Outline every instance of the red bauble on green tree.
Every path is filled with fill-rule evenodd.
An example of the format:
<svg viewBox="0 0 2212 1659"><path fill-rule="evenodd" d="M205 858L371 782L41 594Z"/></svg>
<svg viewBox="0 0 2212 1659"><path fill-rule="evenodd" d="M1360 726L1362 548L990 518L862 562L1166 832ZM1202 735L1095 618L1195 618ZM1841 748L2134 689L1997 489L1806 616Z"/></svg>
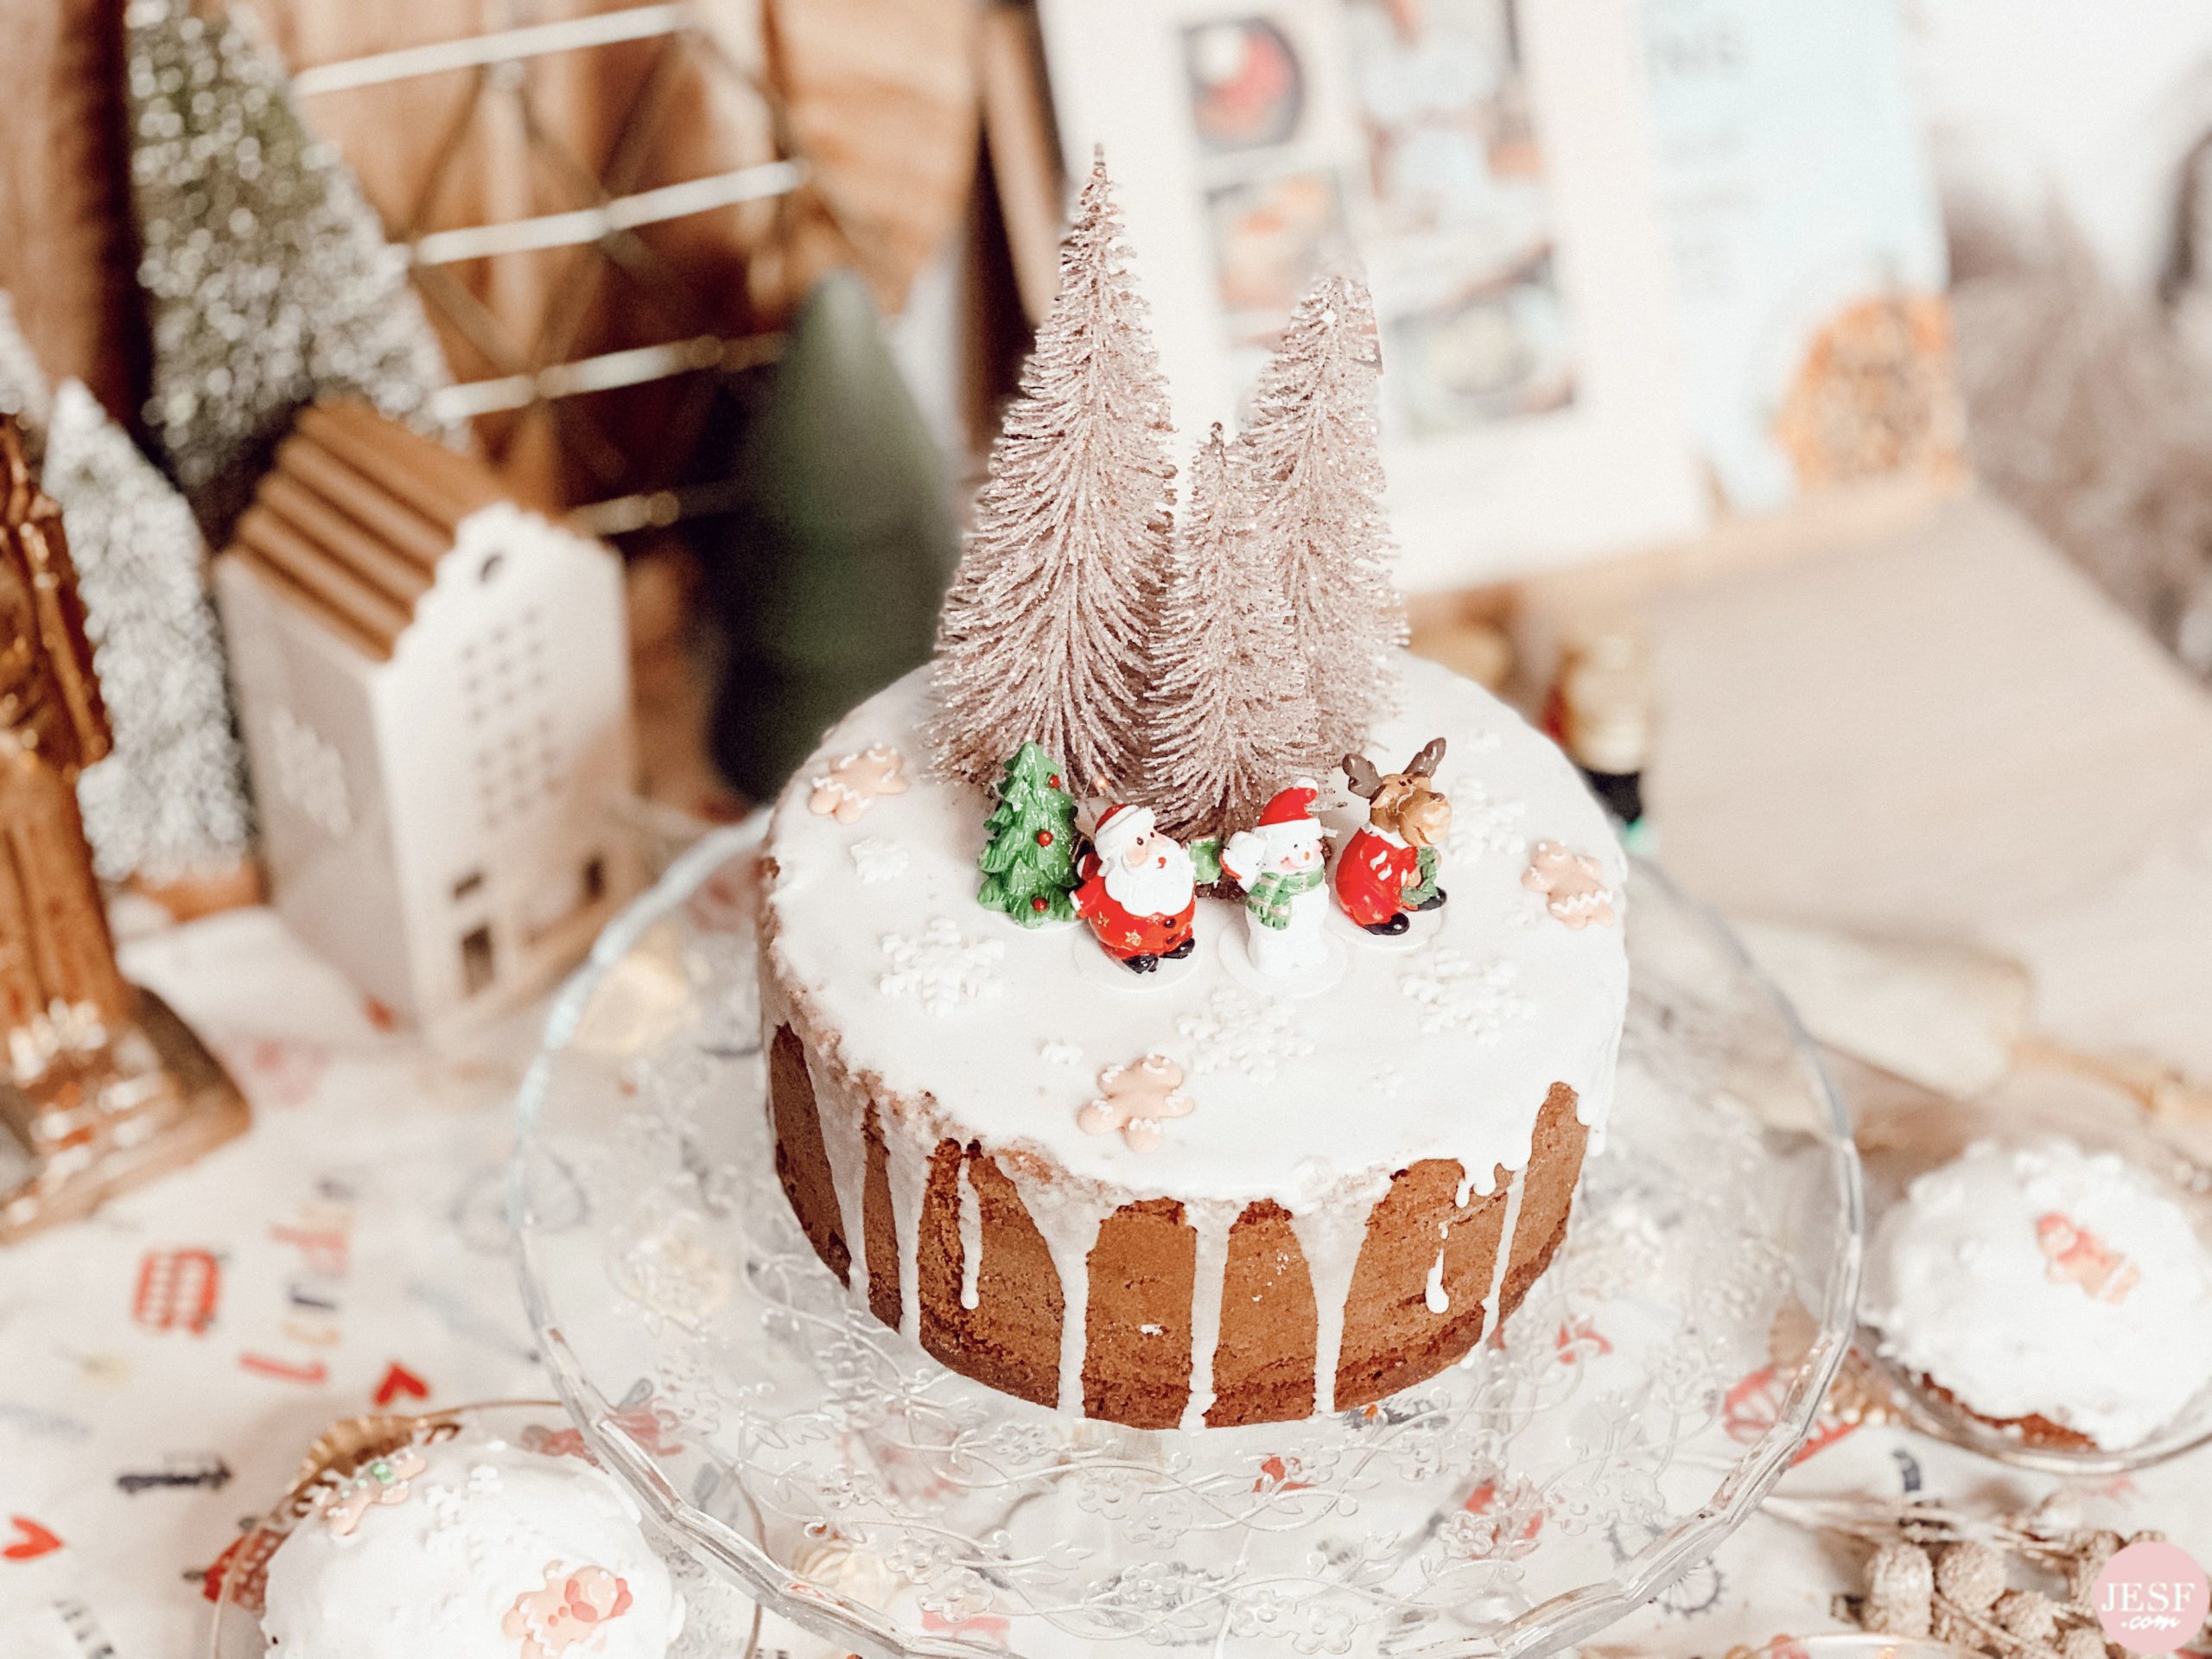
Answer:
<svg viewBox="0 0 2212 1659"><path fill-rule="evenodd" d="M1076 802L1065 788L1062 766L1037 742L1025 742L1006 765L997 806L985 823L989 838L978 862L985 876L978 890L978 900L1027 926L1075 919L1071 893L1077 883L1074 856L1077 842Z"/></svg>

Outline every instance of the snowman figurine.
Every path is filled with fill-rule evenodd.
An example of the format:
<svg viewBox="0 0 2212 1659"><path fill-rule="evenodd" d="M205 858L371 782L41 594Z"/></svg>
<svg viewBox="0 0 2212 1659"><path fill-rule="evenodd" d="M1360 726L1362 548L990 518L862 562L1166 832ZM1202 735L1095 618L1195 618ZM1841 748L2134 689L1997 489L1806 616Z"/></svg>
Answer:
<svg viewBox="0 0 2212 1659"><path fill-rule="evenodd" d="M1276 793L1268 803L1253 828L1233 835L1221 854L1221 868L1245 890L1247 947L1254 968L1270 977L1288 977L1325 967L1331 958L1322 928L1331 903L1326 880L1326 849L1319 823L1312 816L1319 789L1311 780L1300 779Z"/></svg>

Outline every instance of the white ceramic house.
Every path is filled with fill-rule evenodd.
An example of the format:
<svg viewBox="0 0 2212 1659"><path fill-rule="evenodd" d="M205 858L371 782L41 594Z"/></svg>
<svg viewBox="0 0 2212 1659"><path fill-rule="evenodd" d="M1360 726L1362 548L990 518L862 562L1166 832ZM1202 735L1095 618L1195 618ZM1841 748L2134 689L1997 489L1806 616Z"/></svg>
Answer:
<svg viewBox="0 0 2212 1659"><path fill-rule="evenodd" d="M450 1034L523 1002L571 965L639 881L637 851L615 816L633 772L622 574L610 550L513 504L483 467L353 402L312 408L282 446L215 570L275 905L294 930L374 999L435 1034Z"/></svg>

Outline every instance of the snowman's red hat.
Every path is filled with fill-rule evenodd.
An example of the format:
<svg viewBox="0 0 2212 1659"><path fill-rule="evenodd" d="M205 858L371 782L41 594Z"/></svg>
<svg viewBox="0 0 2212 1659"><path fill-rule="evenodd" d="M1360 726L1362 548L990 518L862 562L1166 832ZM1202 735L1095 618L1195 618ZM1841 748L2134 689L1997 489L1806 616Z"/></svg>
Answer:
<svg viewBox="0 0 2212 1659"><path fill-rule="evenodd" d="M1099 818L1093 832L1093 845L1101 859L1109 861L1118 859L1135 842L1153 832L1156 823L1155 816L1149 808L1125 804L1112 804Z"/></svg>
<svg viewBox="0 0 2212 1659"><path fill-rule="evenodd" d="M1319 829L1311 814L1319 797L1318 786L1311 780L1300 779L1280 791L1266 804L1255 827L1280 836L1287 830L1300 827Z"/></svg>

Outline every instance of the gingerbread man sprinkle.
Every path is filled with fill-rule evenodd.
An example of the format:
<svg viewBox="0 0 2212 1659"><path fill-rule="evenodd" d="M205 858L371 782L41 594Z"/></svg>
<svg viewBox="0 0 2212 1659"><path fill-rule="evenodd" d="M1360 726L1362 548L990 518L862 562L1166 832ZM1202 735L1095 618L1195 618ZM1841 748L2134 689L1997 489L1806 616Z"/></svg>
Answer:
<svg viewBox="0 0 2212 1659"><path fill-rule="evenodd" d="M1149 1153L1161 1143L1161 1120L1185 1116L1194 1109L1192 1099L1179 1092L1185 1075L1176 1063L1155 1052L1130 1065L1111 1065L1097 1075L1102 1096L1088 1102L1078 1113L1077 1125L1087 1133L1099 1135L1120 1130L1127 1145L1135 1152Z"/></svg>
<svg viewBox="0 0 2212 1659"><path fill-rule="evenodd" d="M810 810L816 816L833 816L840 823L851 823L863 817L877 797L905 793L908 785L902 774L903 757L894 747L880 744L836 759L824 772L810 779Z"/></svg>
<svg viewBox="0 0 2212 1659"><path fill-rule="evenodd" d="M626 1615L633 1602L626 1580L596 1565L587 1565L569 1573L557 1560L546 1565L543 1587L524 1592L501 1620L502 1634L520 1643L519 1659L555 1659L574 1647L590 1642L606 1624Z"/></svg>
<svg viewBox="0 0 2212 1659"><path fill-rule="evenodd" d="M2056 1211L2038 1217L2036 1225L2037 1244L2047 1262L2046 1275L2052 1283L2074 1285L2094 1299L2114 1305L2122 1304L2140 1281L2139 1269L2122 1255L2107 1248L2096 1234Z"/></svg>
<svg viewBox="0 0 2212 1659"><path fill-rule="evenodd" d="M1529 866L1521 880L1523 887L1545 896L1548 913L1575 931L1592 923L1612 924L1617 921L1612 893L1604 882L1602 868L1596 859L1548 841L1537 841L1531 849Z"/></svg>
<svg viewBox="0 0 2212 1659"><path fill-rule="evenodd" d="M352 1476L332 1487L322 1503L321 1516L329 1532L340 1537L353 1534L370 1506L398 1504L409 1495L410 1479L423 1473L425 1465L414 1450L404 1448L387 1456L370 1460Z"/></svg>

